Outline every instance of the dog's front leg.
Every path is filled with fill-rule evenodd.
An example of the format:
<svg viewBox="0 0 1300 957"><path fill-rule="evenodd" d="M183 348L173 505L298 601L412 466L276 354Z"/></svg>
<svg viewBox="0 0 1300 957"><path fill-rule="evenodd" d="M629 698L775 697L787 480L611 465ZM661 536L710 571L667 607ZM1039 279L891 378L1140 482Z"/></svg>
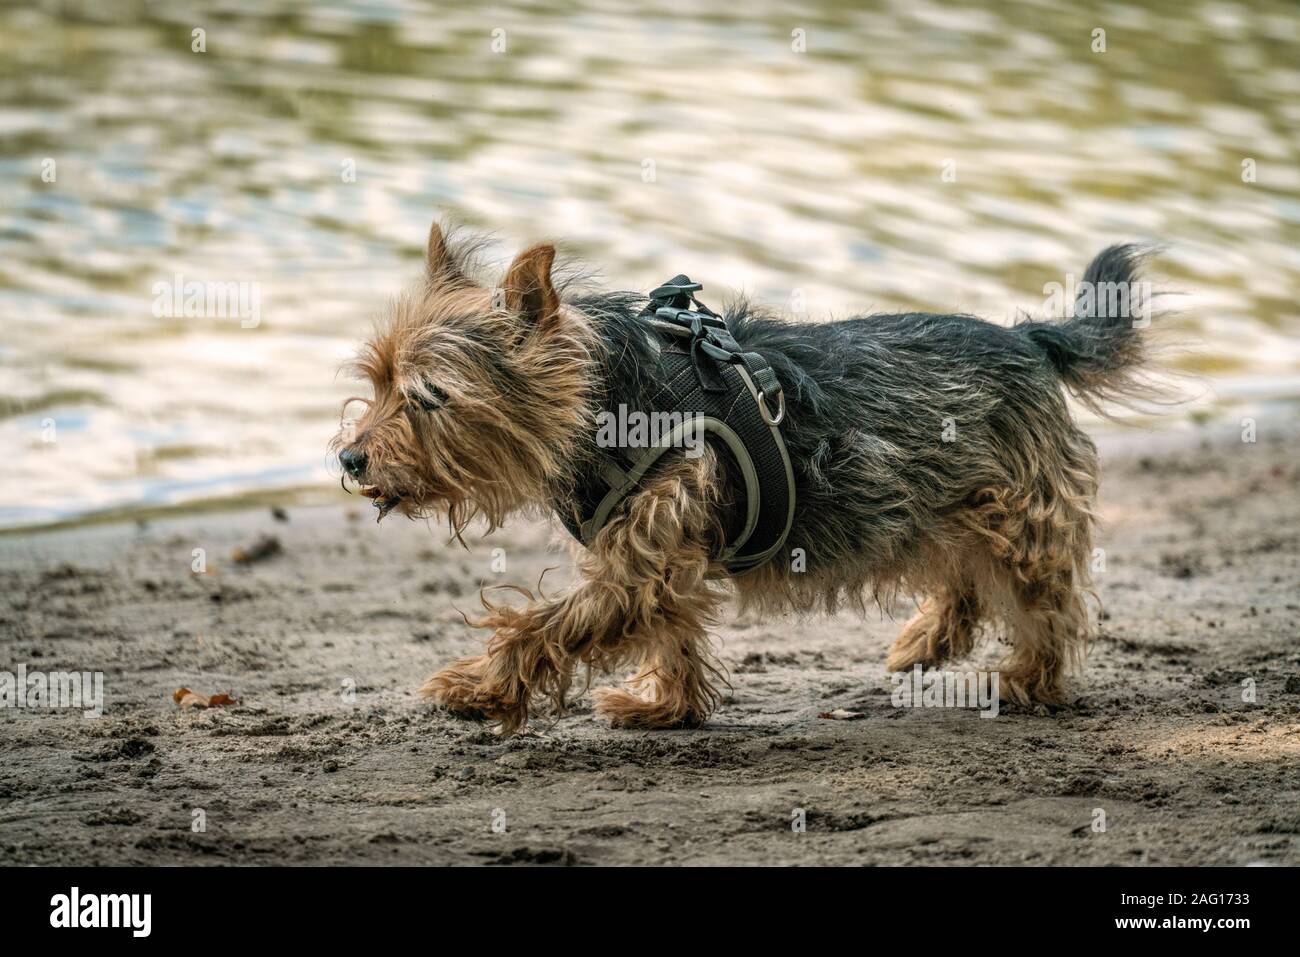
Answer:
<svg viewBox="0 0 1300 957"><path fill-rule="evenodd" d="M708 584L709 548L717 527L711 492L712 461L683 461L648 483L605 526L580 561L581 577L565 596L515 609L493 609L483 624L496 629L484 655L456 662L429 680L421 692L451 710L500 721L507 734L525 723L531 696L543 695L562 708L575 666L583 663L597 670L609 670L636 661L641 668L627 688L598 692L597 709L617 726L652 728L680 726L702 722L720 700L714 682L719 674L708 653L706 627L721 597Z"/></svg>
<svg viewBox="0 0 1300 957"><path fill-rule="evenodd" d="M572 673L572 660L546 626L553 602L533 603L521 609L492 606L487 617L475 624L495 629L484 654L458 660L431 677L420 690L422 694L452 712L463 716L500 722L503 732L510 735L522 727L528 719L530 698L535 694L549 696L562 704Z"/></svg>

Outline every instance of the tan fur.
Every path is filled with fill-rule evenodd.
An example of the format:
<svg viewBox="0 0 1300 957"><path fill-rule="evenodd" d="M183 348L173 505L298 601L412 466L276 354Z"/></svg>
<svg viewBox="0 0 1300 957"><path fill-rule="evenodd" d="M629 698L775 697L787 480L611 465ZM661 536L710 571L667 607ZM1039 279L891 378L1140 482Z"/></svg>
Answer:
<svg viewBox="0 0 1300 957"><path fill-rule="evenodd" d="M367 403L365 414L355 423L353 440L342 434L333 445L361 444L382 468L379 484L406 493L397 510L413 518L445 513L457 535L478 516L485 519L490 530L500 526L508 516L547 500L552 484L566 479L566 464L577 430L591 420L589 380L582 374L590 347L590 333L576 316L562 328L537 329L523 325L504 303L494 305L492 291L459 283L437 285L431 281L419 296L399 300L387 325L376 332L352 367L371 382L375 397L348 399ZM467 349L471 334L518 344L509 354L513 368L534 385L537 395L528 401L503 393ZM429 375L453 402L456 414L436 417L411 415L409 405Z"/></svg>
<svg viewBox="0 0 1300 957"><path fill-rule="evenodd" d="M527 718L530 695L547 696L562 710L576 665L606 672L633 662L640 669L627 690L599 691L596 708L616 725L630 727L665 727L702 722L720 701L716 683L720 674L708 655L706 628L714 617L722 594L707 582L709 543L716 532L709 507L712 462L704 456L655 479L604 527L580 562L581 578L562 598L533 602L523 609L488 606L488 616L474 624L496 630L485 655L457 662L427 681L421 692L454 711L498 719L506 732L517 730Z"/></svg>

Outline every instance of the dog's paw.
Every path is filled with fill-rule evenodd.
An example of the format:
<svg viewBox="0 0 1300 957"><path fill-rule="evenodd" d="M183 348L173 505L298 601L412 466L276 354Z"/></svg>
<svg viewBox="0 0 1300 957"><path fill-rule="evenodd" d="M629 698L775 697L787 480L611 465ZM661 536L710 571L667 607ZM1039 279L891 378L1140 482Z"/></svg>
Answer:
<svg viewBox="0 0 1300 957"><path fill-rule="evenodd" d="M969 651L970 641L962 622L932 599L928 599L917 614L906 623L891 647L886 664L886 670L891 673L909 671L918 663L927 668L937 667L955 655L960 656Z"/></svg>
<svg viewBox="0 0 1300 957"><path fill-rule="evenodd" d="M999 671L999 696L1003 703L1032 712L1049 712L1064 707L1066 692L1061 676L1053 669L1014 667L1004 665Z"/></svg>
<svg viewBox="0 0 1300 957"><path fill-rule="evenodd" d="M513 733L526 724L528 717L528 696L526 687L518 682L501 682L493 680L490 670L490 660L486 655L458 660L433 676L420 688L420 693L451 714L468 719L500 722L504 734Z"/></svg>
<svg viewBox="0 0 1300 957"><path fill-rule="evenodd" d="M649 730L691 728L702 726L707 716L682 701L657 700L644 697L622 688L593 689L596 714L610 721L613 728Z"/></svg>
<svg viewBox="0 0 1300 957"><path fill-rule="evenodd" d="M943 659L931 649L928 634L921 630L909 627L898 638L890 649L886 663L886 671L890 673L905 672L910 671L917 663L926 668L936 667Z"/></svg>

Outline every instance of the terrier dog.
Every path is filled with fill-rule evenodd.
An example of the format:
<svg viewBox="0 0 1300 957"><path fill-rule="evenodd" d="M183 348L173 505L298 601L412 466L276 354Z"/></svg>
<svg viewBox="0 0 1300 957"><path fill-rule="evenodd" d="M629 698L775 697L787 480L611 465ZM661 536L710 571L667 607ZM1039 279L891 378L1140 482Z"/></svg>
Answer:
<svg viewBox="0 0 1300 957"><path fill-rule="evenodd" d="M428 680L421 693L452 712L499 722L505 734L521 728L535 699L549 699L562 709L578 665L600 671L636 666L626 685L595 690L597 712L619 727L666 728L700 724L718 707L723 676L706 638L731 585L743 610L809 613L884 602L900 592L925 598L892 645L886 667L895 672L967 656L982 622L1003 624L1012 649L1000 668L1001 696L1019 704L1060 702L1066 671L1081 661L1089 631L1085 611L1099 474L1096 450L1067 409L1066 392L1091 407L1148 393L1141 371L1149 353L1143 325L1103 296L1081 296L1062 319L1001 326L968 315L886 314L823 322L790 322L737 301L723 315L739 346L769 362L785 393L784 439L797 493L785 552L742 574L723 577L717 559L733 530L744 487L725 451L709 440L698 454L661 456L576 557L580 577L562 596L489 610L479 625L494 630L483 654L454 662ZM655 353L647 344L642 311L648 297L634 293L578 291L553 277L555 249L543 243L518 254L495 290L474 279L467 251L447 241L436 222L428 238L425 279L363 348L356 365L374 389L363 416L334 443L344 470L384 514L446 517L456 536L478 517L492 530L516 513L562 514L582 477L601 466L592 419L601 408L638 407L655 385ZM1089 265L1080 288L1133 288L1144 250L1127 244L1108 248Z"/></svg>

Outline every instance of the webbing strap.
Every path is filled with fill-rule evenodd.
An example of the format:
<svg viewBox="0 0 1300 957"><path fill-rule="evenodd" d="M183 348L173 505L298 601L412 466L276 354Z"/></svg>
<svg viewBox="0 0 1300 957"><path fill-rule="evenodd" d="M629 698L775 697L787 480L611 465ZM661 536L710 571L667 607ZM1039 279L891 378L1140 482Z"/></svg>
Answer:
<svg viewBox="0 0 1300 957"><path fill-rule="evenodd" d="M657 402L667 403L662 410L693 416L703 431L721 441L734 460L744 484L745 510L743 526L715 559L729 574L739 574L765 563L783 547L793 522L795 495L793 472L780 429L785 410L783 388L774 370L762 354L744 351L722 319L693 296L703 287L681 274L650 293L650 302L640 315L651 328L676 340L658 350L661 388ZM568 530L589 546L617 505L633 491L644 475L680 436L675 434L644 451L633 463L609 454L585 484L583 492L557 509Z"/></svg>

